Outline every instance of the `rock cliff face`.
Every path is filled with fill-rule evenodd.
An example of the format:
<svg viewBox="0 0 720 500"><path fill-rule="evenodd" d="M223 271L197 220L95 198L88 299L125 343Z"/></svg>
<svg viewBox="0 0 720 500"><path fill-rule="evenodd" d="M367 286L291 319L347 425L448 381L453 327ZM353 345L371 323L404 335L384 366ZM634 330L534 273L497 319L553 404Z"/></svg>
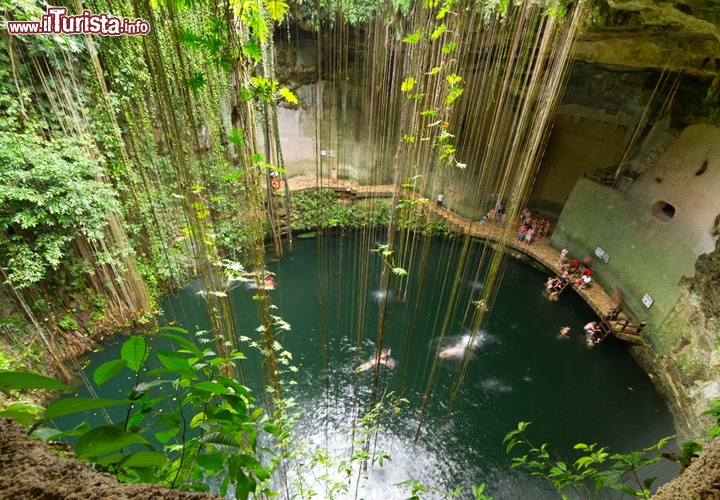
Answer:
<svg viewBox="0 0 720 500"><path fill-rule="evenodd" d="M679 478L664 485L658 489L652 500L717 500L720 496L720 440L716 439L704 449L701 456L693 462Z"/></svg>
<svg viewBox="0 0 720 500"><path fill-rule="evenodd" d="M716 0L597 0L588 26L578 42L575 64L533 193L536 205L561 212L569 224L564 229L579 251L590 252L604 243L617 247L612 260L598 269L598 282L624 291L630 312L635 318L650 321L646 334L651 347L634 352L676 411L678 431L685 436L700 433L707 422L700 416L720 394L720 356L718 352L717 219L720 209L719 154L715 147L720 119L720 3ZM574 182L585 173L611 191L605 199L573 207L566 198L573 200L586 184ZM656 299L650 310L639 301L645 292ZM592 216L580 224L571 223L581 213ZM633 252L638 252L645 257L632 265ZM564 232L561 218L557 233ZM667 247L673 238L680 243Z"/></svg>
<svg viewBox="0 0 720 500"><path fill-rule="evenodd" d="M598 0L595 5L595 9L588 29L578 42L577 58L591 63L620 65L630 68L652 68L679 71L698 76L717 76L720 69L720 3L716 0Z"/></svg>

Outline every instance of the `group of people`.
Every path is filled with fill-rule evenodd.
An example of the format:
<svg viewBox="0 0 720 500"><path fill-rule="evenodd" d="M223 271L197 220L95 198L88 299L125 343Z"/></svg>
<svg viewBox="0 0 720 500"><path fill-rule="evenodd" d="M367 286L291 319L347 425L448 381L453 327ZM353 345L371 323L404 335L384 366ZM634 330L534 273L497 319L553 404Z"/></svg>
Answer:
<svg viewBox="0 0 720 500"><path fill-rule="evenodd" d="M550 220L544 218L538 219L529 208L524 208L520 215L520 224L517 235L517 240L525 243L529 245L533 239L542 238L548 236L551 226ZM508 214L507 208L501 201L494 209L490 209L482 218L479 222L481 224L489 224L499 219L501 226L506 226ZM442 209L445 196L441 191L437 198L437 207Z"/></svg>
<svg viewBox="0 0 720 500"><path fill-rule="evenodd" d="M556 265L561 269L560 274L556 278L549 277L545 285L546 289L550 292L551 296L557 297L564 287L573 282L579 289L583 289L591 283L592 279L591 277L592 257L588 256L584 260L583 266L578 259L574 259L566 267L565 262L569 252L569 248L565 247L560 252L559 259ZM584 327L584 331L586 338L586 342L590 345L598 344L603 338L599 324L596 322L589 322ZM564 337L568 336L570 329L567 325L560 330L560 335Z"/></svg>
<svg viewBox="0 0 720 500"><path fill-rule="evenodd" d="M552 297L557 297L568 284L573 283L581 290L587 287L592 281L591 272L591 260L586 259L584 265L580 264L579 260L575 259L567 266L564 265L568 252L567 246L561 250L559 260L557 264L561 269L560 273L554 278L549 277L545 284L546 288Z"/></svg>
<svg viewBox="0 0 720 500"><path fill-rule="evenodd" d="M534 238L545 238L549 233L551 225L550 221L544 218L538 219L533 217L533 213L528 208L524 208L520 215L520 224L517 235L517 241L522 242L529 245Z"/></svg>
<svg viewBox="0 0 720 500"><path fill-rule="evenodd" d="M507 209L502 203L498 203L495 209L492 209L487 212L479 222L481 224L490 223L496 220L500 220L500 224L505 227L507 220Z"/></svg>

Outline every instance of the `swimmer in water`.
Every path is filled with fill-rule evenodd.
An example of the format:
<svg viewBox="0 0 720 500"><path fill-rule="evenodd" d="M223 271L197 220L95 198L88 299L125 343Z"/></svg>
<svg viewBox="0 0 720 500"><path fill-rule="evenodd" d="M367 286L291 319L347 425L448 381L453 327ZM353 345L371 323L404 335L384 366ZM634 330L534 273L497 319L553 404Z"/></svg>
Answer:
<svg viewBox="0 0 720 500"><path fill-rule="evenodd" d="M393 370L395 366L395 361L390 356L390 351L387 349L382 349L380 353L380 357L374 357L356 368L356 372L361 372L369 369L374 367L379 364L384 365Z"/></svg>
<svg viewBox="0 0 720 500"><path fill-rule="evenodd" d="M263 268L255 271L246 271L241 273L240 276L252 277L255 279L253 280L242 279L246 282L246 287L251 289L274 290L276 286L272 273Z"/></svg>
<svg viewBox="0 0 720 500"><path fill-rule="evenodd" d="M584 331L586 335L586 340L588 344L598 344L601 340L599 336L597 335L600 331L600 329L596 322L590 322L584 326Z"/></svg>
<svg viewBox="0 0 720 500"><path fill-rule="evenodd" d="M566 327L561 328L560 333L561 336L566 337L567 337L570 330L570 327L566 326Z"/></svg>
<svg viewBox="0 0 720 500"><path fill-rule="evenodd" d="M545 288L548 290L552 290L552 289L558 282L558 278L556 278L548 277L548 279L545 284Z"/></svg>
<svg viewBox="0 0 720 500"><path fill-rule="evenodd" d="M470 349L472 343L469 335L463 335L463 336L458 343L441 351L438 356L445 359L452 358L462 358L466 352Z"/></svg>
<svg viewBox="0 0 720 500"><path fill-rule="evenodd" d="M488 311L488 308L484 300L478 300L476 301L471 301L472 304L479 308L480 308L485 311Z"/></svg>

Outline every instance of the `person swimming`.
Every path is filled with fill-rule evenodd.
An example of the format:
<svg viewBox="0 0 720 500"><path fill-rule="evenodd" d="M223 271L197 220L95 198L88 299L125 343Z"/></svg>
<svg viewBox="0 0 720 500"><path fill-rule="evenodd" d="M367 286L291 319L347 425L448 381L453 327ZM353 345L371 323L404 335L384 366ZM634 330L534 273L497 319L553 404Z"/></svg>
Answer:
<svg viewBox="0 0 720 500"><path fill-rule="evenodd" d="M443 349L438 355L439 357L444 359L453 358L462 358L466 352L471 350L478 345L479 339L476 337L471 339L471 335L463 335L459 341L453 346Z"/></svg>
<svg viewBox="0 0 720 500"><path fill-rule="evenodd" d="M488 308L484 300L479 300L475 301L471 301L472 304L481 309L485 311L488 311Z"/></svg>
<svg viewBox="0 0 720 500"><path fill-rule="evenodd" d="M584 327L584 331L586 335L586 340L588 344L597 344L601 341L601 337L598 335L600 332L600 328L596 322L589 322Z"/></svg>
<svg viewBox="0 0 720 500"><path fill-rule="evenodd" d="M379 364L384 365L393 370L396 364L394 359L390 358L390 349L382 349L379 358L376 356L364 363L356 368L356 372L361 372L369 369L374 367Z"/></svg>
<svg viewBox="0 0 720 500"><path fill-rule="evenodd" d="M243 276L251 276L255 278L255 279L251 281L245 280L247 288L251 289L274 290L276 286L274 279L269 272L263 269L264 270L243 273Z"/></svg>

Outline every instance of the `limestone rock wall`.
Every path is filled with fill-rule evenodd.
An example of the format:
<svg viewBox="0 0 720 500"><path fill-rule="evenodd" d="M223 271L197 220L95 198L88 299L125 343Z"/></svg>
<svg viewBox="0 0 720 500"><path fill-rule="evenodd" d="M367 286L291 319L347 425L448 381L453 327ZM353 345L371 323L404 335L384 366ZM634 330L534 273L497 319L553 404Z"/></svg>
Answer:
<svg viewBox="0 0 720 500"><path fill-rule="evenodd" d="M720 439L716 439L702 451L700 457L696 459L692 463L680 477L660 487L651 500L714 500L720 498Z"/></svg>
<svg viewBox="0 0 720 500"><path fill-rule="evenodd" d="M578 182L563 211L552 240L555 247L568 246L573 256L593 254L599 246L609 257L607 262L596 257L592 276L608 290L620 290L624 296L624 307L633 318L649 322L644 333L652 349L636 349L634 353L675 408L678 428L686 435L699 433L706 424L701 415L720 394L720 353L717 346L720 339L717 318L720 314L720 292L716 291L720 282L720 257L700 256L716 252L716 227L720 202L720 128L707 125L694 125L685 129L663 154L636 171L637 179L627 178L621 189L587 179ZM649 308L642 300L646 293L653 300Z"/></svg>

